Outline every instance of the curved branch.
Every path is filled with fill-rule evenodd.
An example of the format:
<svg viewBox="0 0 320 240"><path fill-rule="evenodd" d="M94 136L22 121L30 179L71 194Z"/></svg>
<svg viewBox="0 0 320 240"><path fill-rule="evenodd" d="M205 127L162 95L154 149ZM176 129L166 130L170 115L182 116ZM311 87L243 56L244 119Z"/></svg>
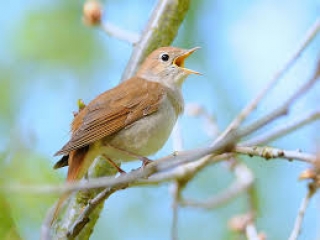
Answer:
<svg viewBox="0 0 320 240"><path fill-rule="evenodd" d="M124 72L122 76L122 81L126 80L133 76L140 65L147 55L157 48L170 45L174 39L182 22L184 19L189 7L190 0L159 0L158 3L151 14L151 17L139 41L134 47L131 57Z"/></svg>

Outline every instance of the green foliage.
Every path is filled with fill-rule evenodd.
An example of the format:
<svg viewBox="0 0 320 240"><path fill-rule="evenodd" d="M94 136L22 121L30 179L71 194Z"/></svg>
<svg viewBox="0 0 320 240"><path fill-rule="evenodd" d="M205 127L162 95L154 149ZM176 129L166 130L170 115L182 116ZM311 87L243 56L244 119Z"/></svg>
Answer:
<svg viewBox="0 0 320 240"><path fill-rule="evenodd" d="M12 87L12 77L8 70L0 67L0 97L1 95L0 102L0 123L1 125L12 120L14 113L13 112L12 106L8 103L12 102L12 100L13 96L9 93Z"/></svg>
<svg viewBox="0 0 320 240"><path fill-rule="evenodd" d="M100 47L94 35L90 33L91 30L82 23L81 18L81 5L73 1L64 1L49 8L45 6L42 8L33 10L27 13L19 25L15 38L15 49L18 55L23 59L29 61L38 61L50 64L79 69L86 68L93 65L95 57L99 52Z"/></svg>
<svg viewBox="0 0 320 240"><path fill-rule="evenodd" d="M0 221L0 239L6 239L1 237L18 228L25 227L25 226L32 227L32 224L36 223L40 225L48 209L56 198L56 196L44 194L38 194L30 193L26 190L22 190L20 191L10 191L2 192L0 196L0 208L1 214ZM52 170L52 167L47 160L27 149L17 149L17 151L11 152L8 156L4 155L1 159L1 172L0 185L6 187L18 184L22 184L26 186L31 185L39 185L41 184L58 182L56 175ZM12 239L20 239L18 238L9 238Z"/></svg>

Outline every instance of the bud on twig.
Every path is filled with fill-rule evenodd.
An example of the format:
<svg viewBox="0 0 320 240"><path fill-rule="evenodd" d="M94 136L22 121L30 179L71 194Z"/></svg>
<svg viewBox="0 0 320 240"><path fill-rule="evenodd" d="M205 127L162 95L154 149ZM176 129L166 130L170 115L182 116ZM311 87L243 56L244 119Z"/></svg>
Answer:
<svg viewBox="0 0 320 240"><path fill-rule="evenodd" d="M102 6L98 1L94 0L89 0L84 4L83 11L83 17L84 23L90 26L99 25L101 22L103 10L102 12Z"/></svg>

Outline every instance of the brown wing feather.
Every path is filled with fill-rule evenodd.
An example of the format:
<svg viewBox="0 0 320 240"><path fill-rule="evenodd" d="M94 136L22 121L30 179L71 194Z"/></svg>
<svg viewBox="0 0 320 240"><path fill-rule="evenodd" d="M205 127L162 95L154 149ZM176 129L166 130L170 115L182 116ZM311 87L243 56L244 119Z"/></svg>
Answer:
<svg viewBox="0 0 320 240"><path fill-rule="evenodd" d="M165 93L165 87L158 83L147 81L143 79L135 77L100 95L88 104L74 119L72 123L72 135L70 141L54 155L68 155L70 151L83 147L103 138L111 135L121 130L121 129L146 115L152 114L157 111ZM125 83L126 87L123 86Z"/></svg>

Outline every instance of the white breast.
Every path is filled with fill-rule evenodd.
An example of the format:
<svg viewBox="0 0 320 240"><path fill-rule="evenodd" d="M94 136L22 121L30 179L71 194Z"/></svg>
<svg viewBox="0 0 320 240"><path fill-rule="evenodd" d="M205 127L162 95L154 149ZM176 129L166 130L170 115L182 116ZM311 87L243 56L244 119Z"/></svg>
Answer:
<svg viewBox="0 0 320 240"><path fill-rule="evenodd" d="M178 117L179 111L177 111L177 107L181 110L182 102L182 98L172 100L170 94L164 96L158 111L135 122L126 128L117 133L111 138L104 140L103 145L103 153L104 153L113 160L131 160L136 158L118 151L113 148L107 146L110 145L141 156L147 156L155 153L163 146L169 137ZM177 106L177 100L179 102L179 106Z"/></svg>

